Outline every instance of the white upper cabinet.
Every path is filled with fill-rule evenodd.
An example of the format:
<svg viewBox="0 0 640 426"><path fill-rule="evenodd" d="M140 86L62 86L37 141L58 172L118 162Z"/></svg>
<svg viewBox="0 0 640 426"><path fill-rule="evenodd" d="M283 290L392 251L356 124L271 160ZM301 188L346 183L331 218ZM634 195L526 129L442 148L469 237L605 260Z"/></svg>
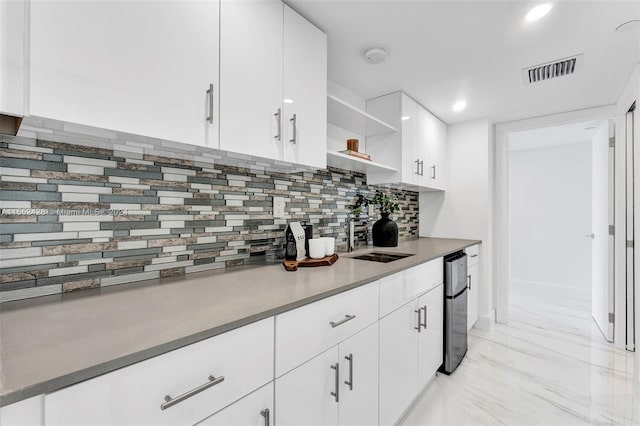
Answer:
<svg viewBox="0 0 640 426"><path fill-rule="evenodd" d="M221 100L220 113L220 149L272 159L282 159L282 142L284 138L282 125L283 61L283 3L279 0L246 1L242 0L221 0L220 59Z"/></svg>
<svg viewBox="0 0 640 426"><path fill-rule="evenodd" d="M284 136L284 161L322 168L326 167L327 127L327 42L326 35L289 7L284 5L284 26L283 125L285 129Z"/></svg>
<svg viewBox="0 0 640 426"><path fill-rule="evenodd" d="M418 134L418 155L424 162L421 166L420 180L422 186L441 190L445 190L445 173L447 172L445 163L446 137L446 125L424 108L419 107Z"/></svg>
<svg viewBox="0 0 640 426"><path fill-rule="evenodd" d="M29 115L198 145L217 147L218 126L219 4L217 0L169 2L165 1L53 1L35 0L30 2L28 111Z"/></svg>
<svg viewBox="0 0 640 426"><path fill-rule="evenodd" d="M326 122L327 48L326 35L294 11L277 0L248 1L223 0L221 6L221 112L220 149L320 168L326 167Z"/></svg>
<svg viewBox="0 0 640 426"><path fill-rule="evenodd" d="M397 172L382 171L368 174L368 183L375 184L388 184L399 185L418 190L444 190L446 135L446 125L404 93L396 92L367 101L367 112L401 129L396 133L367 137L367 149L373 158L397 169Z"/></svg>

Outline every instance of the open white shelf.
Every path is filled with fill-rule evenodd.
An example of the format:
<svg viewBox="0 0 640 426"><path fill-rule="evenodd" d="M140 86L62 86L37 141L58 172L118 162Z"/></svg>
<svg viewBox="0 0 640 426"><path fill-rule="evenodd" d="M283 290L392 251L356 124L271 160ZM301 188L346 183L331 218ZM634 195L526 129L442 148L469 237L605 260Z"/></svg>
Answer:
<svg viewBox="0 0 640 426"><path fill-rule="evenodd" d="M328 93L328 122L333 125L360 135L369 136L374 136L396 132L399 130L394 127L356 107Z"/></svg>
<svg viewBox="0 0 640 426"><path fill-rule="evenodd" d="M365 173L386 172L390 173L399 171L396 169L386 165L363 159L342 153L337 151L329 150L327 153L327 165L330 166L342 169Z"/></svg>

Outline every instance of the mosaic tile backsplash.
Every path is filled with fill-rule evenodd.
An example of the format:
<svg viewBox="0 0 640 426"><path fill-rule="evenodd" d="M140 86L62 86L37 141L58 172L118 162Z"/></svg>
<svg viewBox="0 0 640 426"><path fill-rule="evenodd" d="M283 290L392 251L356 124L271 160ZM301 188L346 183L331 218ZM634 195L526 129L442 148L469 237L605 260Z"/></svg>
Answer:
<svg viewBox="0 0 640 426"><path fill-rule="evenodd" d="M336 236L339 252L346 249L349 208L357 191L371 197L377 188L366 186L366 175L332 168L315 172L279 173L150 155L137 155L100 148L19 137L0 136L0 178L2 214L0 218L0 302L112 285L232 266L276 260L284 256L284 229L290 220L308 221L314 225L314 236ZM400 213L394 215L402 239L418 236L418 193L399 191ZM374 218L358 222L357 234L360 245L369 241ZM286 198L285 219L273 219L273 196Z"/></svg>

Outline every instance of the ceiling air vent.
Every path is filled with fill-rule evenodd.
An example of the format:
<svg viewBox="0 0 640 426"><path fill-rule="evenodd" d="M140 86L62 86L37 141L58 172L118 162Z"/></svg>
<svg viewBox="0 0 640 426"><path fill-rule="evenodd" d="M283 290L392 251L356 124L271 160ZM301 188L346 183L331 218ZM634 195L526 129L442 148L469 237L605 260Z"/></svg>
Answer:
<svg viewBox="0 0 640 426"><path fill-rule="evenodd" d="M522 71L525 84L529 84L552 79L576 73L581 69L583 55L581 54L570 57L557 60L543 64L523 69Z"/></svg>

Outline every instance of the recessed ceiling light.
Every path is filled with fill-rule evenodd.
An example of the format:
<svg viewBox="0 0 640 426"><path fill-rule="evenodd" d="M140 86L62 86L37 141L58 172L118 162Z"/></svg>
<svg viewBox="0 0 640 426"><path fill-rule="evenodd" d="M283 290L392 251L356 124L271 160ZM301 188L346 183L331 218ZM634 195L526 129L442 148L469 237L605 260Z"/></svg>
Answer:
<svg viewBox="0 0 640 426"><path fill-rule="evenodd" d="M622 23L614 30L617 32L625 32L637 28L640 23L640 20L636 19Z"/></svg>
<svg viewBox="0 0 640 426"><path fill-rule="evenodd" d="M547 3L536 6L530 10L526 16L526 21L530 22L535 21L543 17L548 14L552 7L552 4Z"/></svg>
<svg viewBox="0 0 640 426"><path fill-rule="evenodd" d="M403 116L402 115L401 120L405 121L410 119L412 117L408 116Z"/></svg>
<svg viewBox="0 0 640 426"><path fill-rule="evenodd" d="M466 106L466 101L462 100L459 100L453 104L452 109L455 111L462 111Z"/></svg>
<svg viewBox="0 0 640 426"><path fill-rule="evenodd" d="M283 100L284 103L291 104L293 103L293 100L289 98L287 98Z"/></svg>

